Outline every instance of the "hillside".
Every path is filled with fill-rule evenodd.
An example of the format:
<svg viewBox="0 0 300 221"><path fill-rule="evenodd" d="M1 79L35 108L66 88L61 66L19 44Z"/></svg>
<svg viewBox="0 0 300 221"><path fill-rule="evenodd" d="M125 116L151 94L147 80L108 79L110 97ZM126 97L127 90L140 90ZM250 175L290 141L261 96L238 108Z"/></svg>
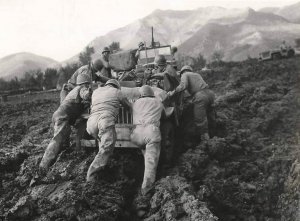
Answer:
<svg viewBox="0 0 300 221"><path fill-rule="evenodd" d="M139 41L146 41L148 45L151 40L151 27L154 27L154 38L162 44L169 44L181 47L179 53L194 56L200 53L209 58L213 51L220 49L226 49L225 60L243 60L249 56L253 57L257 57L260 51L276 47L285 39L289 44L294 45L294 39L297 38L300 32L300 25L289 20L291 16L297 16L298 5L287 6L280 9L280 13L274 14L274 8L257 11L250 8L238 9L228 9L220 7L210 7L200 8L193 10L180 11L172 10L156 10L151 14L132 23L126 26L112 31L103 36L99 36L87 45L94 47L96 52L95 57L101 53L103 47L108 45L114 41L120 42L121 48L125 49L136 48ZM79 55L77 55L65 62L77 61ZM215 28L211 27L215 25Z"/></svg>
<svg viewBox="0 0 300 221"><path fill-rule="evenodd" d="M252 61L224 64L224 66L216 67L212 73L202 75L216 95L216 107L218 118L218 136L211 139L205 138L199 143L183 140L181 135L187 131L180 127L177 139L177 156L171 166L164 170L160 169L148 210L143 220L177 220L206 221L226 220L275 220L294 221L299 220L299 191L300 186L299 125L300 114L299 101L300 63L298 58L277 61L263 62ZM60 99L54 99L42 99L32 103L25 99L22 103L0 104L0 171L0 218L4 220L80 220L85 221L92 220L137 221L134 197L141 185L143 173L143 158L139 150L126 150L116 149L105 173L95 183L85 184L86 170L97 153L98 148L85 148L78 152L71 148L62 152L45 177L34 186L28 187L43 153L53 134L51 123L51 117L58 105ZM184 117L190 117L188 109L186 110ZM72 140L76 139L73 133Z"/></svg>
<svg viewBox="0 0 300 221"><path fill-rule="evenodd" d="M103 47L108 45L113 41L118 41L123 49L137 48L138 41L146 41L147 44L150 44L151 38L151 27L154 27L154 35L155 41L158 41L162 44L169 44L178 46L191 37L206 24L213 20L219 19L219 23L233 23L238 22L240 18L247 14L248 9L227 9L220 7L207 7L194 10L179 11L173 10L155 10L153 13L126 26L110 32L103 36L98 37L88 44L95 48L97 53L93 56L99 56ZM78 59L78 54L68 61L70 62Z"/></svg>
<svg viewBox="0 0 300 221"><path fill-rule="evenodd" d="M257 12L251 9L249 9L247 14L240 18L239 22L230 24L220 24L217 20L204 26L189 39L179 46L179 51L192 56L197 56L199 52L208 58L217 50L224 52L224 60L236 60L234 61L244 60L249 57L257 57L259 52L272 48L276 48L283 39L290 43L296 38L300 32L300 25L291 23L285 19L277 15L267 13Z"/></svg>
<svg viewBox="0 0 300 221"><path fill-rule="evenodd" d="M273 13L277 15L279 15L287 19L292 22L299 23L300 23L300 12L299 14L300 8L300 2L287 6L278 8L274 7L270 8L264 8L259 11Z"/></svg>
<svg viewBox="0 0 300 221"><path fill-rule="evenodd" d="M50 66L50 67L55 65L59 63L58 62L50 58L36 55L31 53L26 52L22 52L22 53L13 54L2 58L0 60L0 78L4 78L5 80L9 80L15 77L18 77L19 79L23 77L26 71L29 71L39 69L43 70Z"/></svg>

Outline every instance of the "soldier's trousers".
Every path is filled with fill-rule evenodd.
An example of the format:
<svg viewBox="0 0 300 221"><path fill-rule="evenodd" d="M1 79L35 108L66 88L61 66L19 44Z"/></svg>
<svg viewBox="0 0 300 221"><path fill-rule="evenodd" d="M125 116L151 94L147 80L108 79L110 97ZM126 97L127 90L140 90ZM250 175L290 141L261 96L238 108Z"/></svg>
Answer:
<svg viewBox="0 0 300 221"><path fill-rule="evenodd" d="M65 87L65 84L64 84L60 92L60 103L61 105L64 99L65 99L69 92L69 90L67 90L63 87Z"/></svg>
<svg viewBox="0 0 300 221"><path fill-rule="evenodd" d="M131 135L131 141L140 147L142 147L142 152L144 156L144 162L145 166L144 175L143 181L141 189L142 194L147 194L152 187L155 181L156 176L156 172L160 154L161 147L160 146L161 139L161 135L159 127L151 124L145 125L137 125L133 131Z"/></svg>
<svg viewBox="0 0 300 221"><path fill-rule="evenodd" d="M210 137L212 133L213 132L209 131L209 128L214 128L215 126L215 113L214 108L213 106L215 97L213 92L212 91L208 89L204 89L194 94L193 101L193 105L194 120L196 128L198 134L202 135L205 133L211 132L209 133Z"/></svg>
<svg viewBox="0 0 300 221"><path fill-rule="evenodd" d="M91 181L95 179L95 175L101 170L104 168L113 152L115 144L116 138L115 123L113 118L103 118L102 119L100 115L91 115L88 120L87 125L87 132L94 137L94 138L98 140L99 146L99 151L95 157L88 170L86 179L87 181Z"/></svg>
<svg viewBox="0 0 300 221"><path fill-rule="evenodd" d="M60 151L61 151L66 138L69 138L71 130L70 125L67 119L55 119L53 123L54 123L54 135L49 144L46 150L40 163L40 168L47 169L48 169L51 164L56 158Z"/></svg>

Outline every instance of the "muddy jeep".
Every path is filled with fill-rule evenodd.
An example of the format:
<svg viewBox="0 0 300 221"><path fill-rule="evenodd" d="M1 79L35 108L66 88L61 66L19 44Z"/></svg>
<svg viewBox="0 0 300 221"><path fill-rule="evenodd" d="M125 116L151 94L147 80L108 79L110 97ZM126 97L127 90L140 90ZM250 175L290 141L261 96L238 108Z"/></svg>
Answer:
<svg viewBox="0 0 300 221"><path fill-rule="evenodd" d="M289 46L286 50L276 49L271 50L269 51L265 51L259 54L259 60L263 61L268 60L278 60L284 58L289 58L294 56L295 54L295 50L291 47Z"/></svg>
<svg viewBox="0 0 300 221"><path fill-rule="evenodd" d="M167 102L163 102L165 107L165 116L162 117L160 126L162 138L161 145L161 154L164 161L168 162L172 159L175 145L175 131L177 126L175 113L174 110L176 109L168 104L166 92L158 88L153 88L156 97L161 100L165 100ZM130 136L132 132L135 127L133 124L133 118L131 110L128 110L121 106L119 110L119 113L116 125L115 126L117 135L117 139L115 145L116 148L140 148L131 142ZM98 145L96 140L92 137L87 134L86 129L86 125L89 114L85 112L81 117L75 127L77 135L76 138L76 148L79 149L82 147L97 147ZM139 88L137 87L132 88L126 87L122 87L121 90L132 104L139 96Z"/></svg>
<svg viewBox="0 0 300 221"><path fill-rule="evenodd" d="M156 44L153 43L153 46L145 47L141 50L140 50L138 58L134 57L138 49L132 50L122 51L110 55L110 64L112 68L116 74L117 78L120 82L123 81L135 81L137 86L141 86L146 83L141 81L141 77L144 71L148 70L153 70L155 66L154 61L156 55L164 55L166 59L168 64L173 64L174 60L171 51L171 45L160 45L159 42L155 42Z"/></svg>

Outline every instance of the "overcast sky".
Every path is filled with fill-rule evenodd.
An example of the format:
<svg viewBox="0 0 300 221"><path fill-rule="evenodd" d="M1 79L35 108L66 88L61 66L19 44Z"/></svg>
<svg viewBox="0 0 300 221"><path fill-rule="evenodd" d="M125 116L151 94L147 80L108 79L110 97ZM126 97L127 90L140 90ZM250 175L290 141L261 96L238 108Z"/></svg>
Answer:
<svg viewBox="0 0 300 221"><path fill-rule="evenodd" d="M254 9L259 9L265 7L280 7L298 2L300 0L195 0L0 0L0 58L7 55L25 51L52 58L59 61L66 60L79 52L91 41L96 37L103 35L110 31L128 24L151 13L154 9L172 9L176 10L193 9L210 6L219 6L227 8L241 8L250 7Z"/></svg>

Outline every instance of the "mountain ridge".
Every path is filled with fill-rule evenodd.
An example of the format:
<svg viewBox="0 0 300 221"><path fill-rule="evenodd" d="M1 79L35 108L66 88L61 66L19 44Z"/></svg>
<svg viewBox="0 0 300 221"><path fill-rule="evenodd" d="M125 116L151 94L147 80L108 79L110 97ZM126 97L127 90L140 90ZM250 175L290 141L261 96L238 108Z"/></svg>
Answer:
<svg viewBox="0 0 300 221"><path fill-rule="evenodd" d="M282 7L268 7L260 9L260 11L267 12L279 15L287 19L292 22L299 23L300 23L300 12L299 14L300 8L300 2L297 2L297 3L290 5L289 5Z"/></svg>
<svg viewBox="0 0 300 221"><path fill-rule="evenodd" d="M140 41L144 41L149 46L151 42L151 27L154 27L154 39L164 45L168 44L178 47L178 51L183 55L196 57L200 53L208 60L215 51L221 50L224 54L224 61L238 61L246 59L250 57L257 57L259 52L276 47L285 39L288 44L293 45L295 39L299 38L300 28L300 15L297 13L300 8L300 2L282 7L271 7L255 10L249 7L245 8L227 8L215 6L206 7L202 7L192 10L164 10L158 9L142 18L136 20L129 24L111 31L104 35L98 36L86 45L95 48L94 58L100 56L103 48L114 42L119 42L122 49L135 49ZM16 76L21 78L25 72L34 69L39 69L43 70L47 67L54 67L59 65L57 61L43 56L39 56L29 52L22 52L6 56L0 59L0 78L10 79ZM60 64L64 65L68 63L78 62L79 52L78 53Z"/></svg>
<svg viewBox="0 0 300 221"><path fill-rule="evenodd" d="M16 53L0 58L0 78L2 78L6 80L9 80L15 77L17 77L20 79L24 76L27 71L30 71L39 69L43 70L47 68L48 67L54 67L54 66L59 64L58 62L51 58L43 56L40 56L30 52L18 52L20 53Z"/></svg>
<svg viewBox="0 0 300 221"><path fill-rule="evenodd" d="M202 32L208 24L215 24L224 25L225 28L220 29L226 31L226 28L237 27L240 33L238 33L234 29L235 36L233 36L234 42L230 42L226 40L228 47L221 44L222 48L232 51L225 53L224 60L241 60L246 59L250 56L257 57L259 52L264 49L270 49L270 47L276 47L284 39L291 45L300 29L300 25L291 22L285 17L275 14L249 8L237 9L238 8L229 9L211 6L212 7L201 7L194 10L155 10L150 14L127 25L118 29L111 31L104 36L100 36L91 41L88 45L94 47L96 52L95 57L99 56L103 47L108 45L113 41L120 42L121 48L125 49L136 48L139 41L145 41L149 46L151 38L151 27L154 27L154 36L156 41L160 41L161 44L169 44L177 46L180 48L179 52L190 56L196 56L196 54L201 53L208 59L211 54L211 45L209 50L200 50L203 46L195 40L193 40L194 44L192 47L184 48L189 42L198 31ZM212 33L216 33L221 36L225 34L217 30L211 30ZM239 51L240 56L235 56L234 51ZM205 31L203 34L207 36L213 35ZM218 41L214 45L220 45ZM270 40L271 44L266 42ZM244 46L241 42L245 42ZM199 51L195 52L196 48ZM75 61L76 55L73 59Z"/></svg>

